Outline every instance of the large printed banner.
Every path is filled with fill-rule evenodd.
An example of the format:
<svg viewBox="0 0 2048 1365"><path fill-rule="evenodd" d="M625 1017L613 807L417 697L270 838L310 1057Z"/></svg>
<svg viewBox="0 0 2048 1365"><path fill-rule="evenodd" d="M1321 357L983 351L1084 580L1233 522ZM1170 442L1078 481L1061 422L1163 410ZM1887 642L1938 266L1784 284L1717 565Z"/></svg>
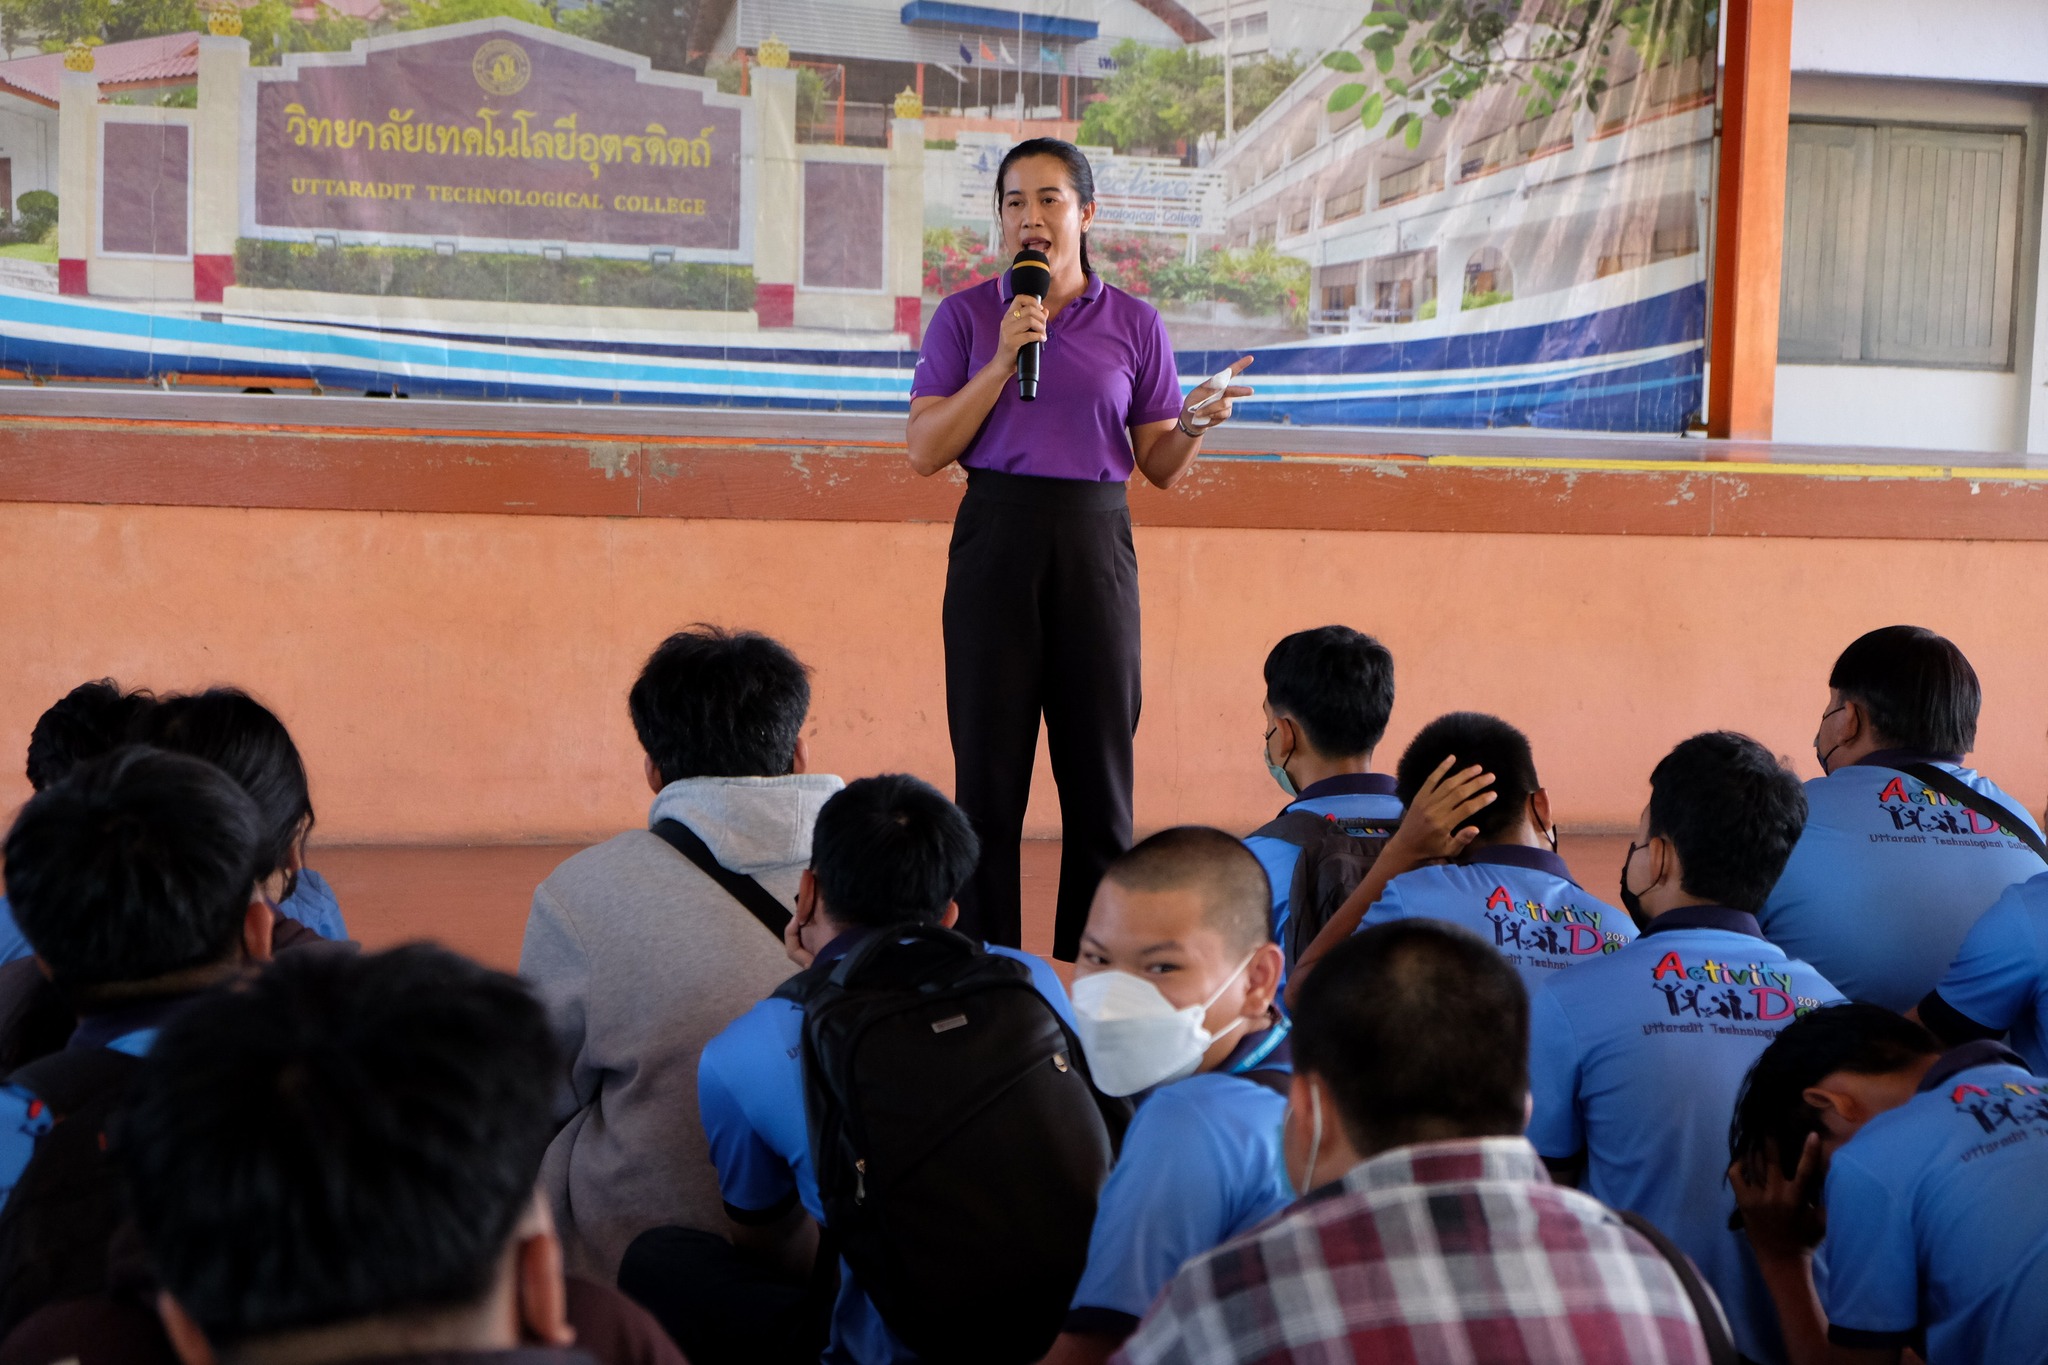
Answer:
<svg viewBox="0 0 2048 1365"><path fill-rule="evenodd" d="M89 377L462 397L904 412L922 330L940 299L1005 267L993 210L997 164L1022 136L1062 136L1086 149L1099 201L1089 255L1108 280L1161 309L1189 385L1246 351L1257 353L1251 420L1363 425L1682 431L1701 410L1717 15L1712 0L1546 0L1478 7L1441 0L1364 0L1294 52L1223 53L1190 4L1171 22L1140 0L1007 0L1015 9L848 0L689 0L689 33L718 35L710 51L646 51L605 0L549 18L526 0L472 0L462 11L508 15L435 26L430 7L252 37L221 7L205 33L174 33L0 63L0 112L44 126L49 163L16 160L0 270L0 369L41 378Z"/></svg>

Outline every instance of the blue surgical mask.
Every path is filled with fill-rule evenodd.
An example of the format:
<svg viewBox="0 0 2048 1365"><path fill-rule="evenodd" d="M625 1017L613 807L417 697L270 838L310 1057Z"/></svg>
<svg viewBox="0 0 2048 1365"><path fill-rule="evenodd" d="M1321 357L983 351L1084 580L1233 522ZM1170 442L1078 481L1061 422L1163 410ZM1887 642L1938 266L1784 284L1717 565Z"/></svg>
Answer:
<svg viewBox="0 0 2048 1365"><path fill-rule="evenodd" d="M1262 757L1272 778L1285 794L1291 799L1299 795L1298 787L1283 765L1275 762L1270 755L1270 742L1273 735L1277 730L1277 725L1267 731L1262 741Z"/></svg>

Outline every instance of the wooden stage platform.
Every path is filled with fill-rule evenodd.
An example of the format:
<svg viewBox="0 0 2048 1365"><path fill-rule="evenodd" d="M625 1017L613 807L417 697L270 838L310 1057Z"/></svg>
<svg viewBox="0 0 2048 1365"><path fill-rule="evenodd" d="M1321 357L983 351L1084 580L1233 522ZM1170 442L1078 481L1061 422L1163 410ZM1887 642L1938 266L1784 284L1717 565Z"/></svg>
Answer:
<svg viewBox="0 0 2048 1365"><path fill-rule="evenodd" d="M854 414L661 407L436 401L0 385L0 501L762 520L949 521L960 476L921 479L906 467L901 418ZM2043 457L1526 431L1424 431L1244 425L1211 436L1204 460L1172 494L1135 487L1133 510L1139 525L1313 530L1923 539L2048 539L2048 463Z"/></svg>

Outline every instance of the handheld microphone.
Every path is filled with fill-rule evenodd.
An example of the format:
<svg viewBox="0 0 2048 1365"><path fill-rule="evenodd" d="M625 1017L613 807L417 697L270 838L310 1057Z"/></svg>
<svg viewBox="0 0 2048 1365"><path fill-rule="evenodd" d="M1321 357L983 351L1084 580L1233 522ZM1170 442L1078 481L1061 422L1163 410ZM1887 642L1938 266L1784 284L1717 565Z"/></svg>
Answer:
<svg viewBox="0 0 2048 1365"><path fill-rule="evenodd" d="M1016 254L1010 273L1010 282L1013 295L1028 295L1043 301L1049 292L1050 270L1048 257L1041 251L1027 247ZM1017 358L1017 369L1020 400L1033 402L1037 396L1042 358L1043 343L1034 341L1020 348Z"/></svg>

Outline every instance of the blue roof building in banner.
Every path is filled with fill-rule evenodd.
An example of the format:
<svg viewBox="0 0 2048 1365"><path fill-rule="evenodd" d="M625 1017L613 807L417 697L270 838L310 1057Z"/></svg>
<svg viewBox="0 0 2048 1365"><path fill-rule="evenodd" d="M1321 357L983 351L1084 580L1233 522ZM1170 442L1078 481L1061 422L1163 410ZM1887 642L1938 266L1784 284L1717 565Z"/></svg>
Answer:
<svg viewBox="0 0 2048 1365"><path fill-rule="evenodd" d="M1183 0L885 0L705 0L697 7L690 47L710 54L755 49L772 36L787 44L794 60L844 67L850 141L866 120L880 133L888 104L901 89L921 86L927 110L1034 119L1077 119L1088 95L1117 68L1112 51L1126 39L1162 49L1209 42L1215 36Z"/></svg>

